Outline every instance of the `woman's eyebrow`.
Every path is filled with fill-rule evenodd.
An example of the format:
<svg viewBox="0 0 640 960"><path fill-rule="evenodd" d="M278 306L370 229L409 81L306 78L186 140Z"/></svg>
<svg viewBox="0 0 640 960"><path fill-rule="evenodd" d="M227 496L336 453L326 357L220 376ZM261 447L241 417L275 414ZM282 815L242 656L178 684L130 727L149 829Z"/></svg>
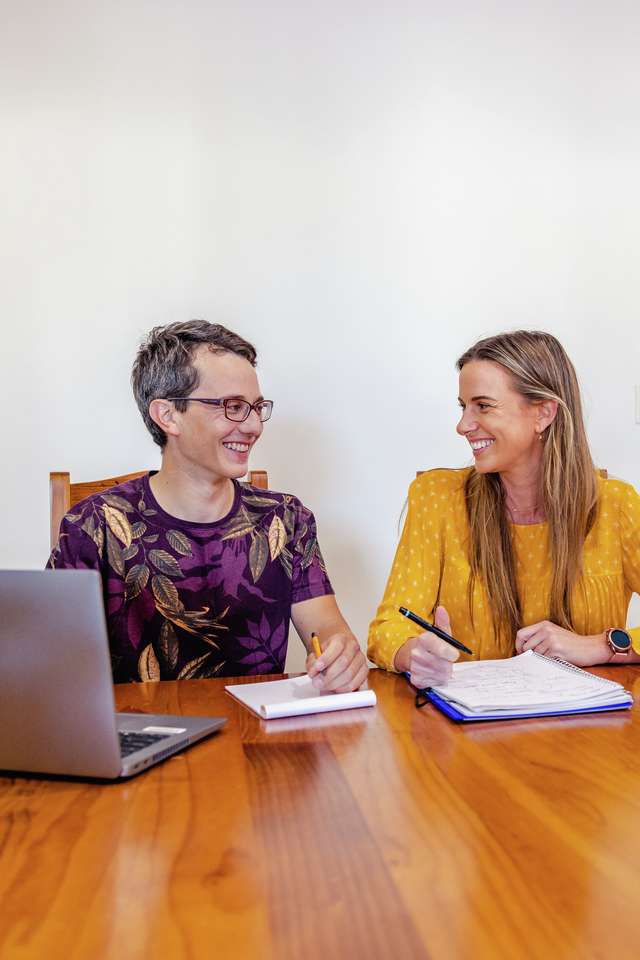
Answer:
<svg viewBox="0 0 640 960"><path fill-rule="evenodd" d="M497 402L497 399L484 395L480 395L471 397L471 402L474 402L488 400L492 402ZM464 402L461 397L458 397L458 402L462 404Z"/></svg>

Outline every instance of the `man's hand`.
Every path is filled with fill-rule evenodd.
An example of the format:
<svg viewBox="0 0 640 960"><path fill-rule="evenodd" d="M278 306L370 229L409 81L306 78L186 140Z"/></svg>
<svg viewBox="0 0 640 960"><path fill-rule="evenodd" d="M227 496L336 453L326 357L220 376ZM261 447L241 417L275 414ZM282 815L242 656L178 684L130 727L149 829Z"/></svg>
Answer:
<svg viewBox="0 0 640 960"><path fill-rule="evenodd" d="M322 654L318 660L312 652L308 654L306 662L307 672L318 692L329 693L327 692L344 693L358 689L367 679L368 669L366 660L354 635L346 631L332 634L326 638L320 638Z"/></svg>
<svg viewBox="0 0 640 960"><path fill-rule="evenodd" d="M368 672L367 661L355 637L341 613L333 595L326 595L297 603L292 606L292 619L298 633L308 650L306 665L307 672L319 692L349 692L359 688L367 678ZM316 633L320 641L322 656L317 659L309 649L311 633Z"/></svg>

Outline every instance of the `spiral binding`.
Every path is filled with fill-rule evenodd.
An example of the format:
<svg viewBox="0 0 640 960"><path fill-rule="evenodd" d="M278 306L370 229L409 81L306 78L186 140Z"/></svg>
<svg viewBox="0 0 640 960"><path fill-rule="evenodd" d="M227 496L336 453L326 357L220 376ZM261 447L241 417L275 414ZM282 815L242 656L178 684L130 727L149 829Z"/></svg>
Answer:
<svg viewBox="0 0 640 960"><path fill-rule="evenodd" d="M575 665L563 659L556 657L552 657L541 654L533 650L533 655L540 659L553 662L563 669L579 674L592 680L597 680L602 686L619 687L619 683L590 673Z"/></svg>

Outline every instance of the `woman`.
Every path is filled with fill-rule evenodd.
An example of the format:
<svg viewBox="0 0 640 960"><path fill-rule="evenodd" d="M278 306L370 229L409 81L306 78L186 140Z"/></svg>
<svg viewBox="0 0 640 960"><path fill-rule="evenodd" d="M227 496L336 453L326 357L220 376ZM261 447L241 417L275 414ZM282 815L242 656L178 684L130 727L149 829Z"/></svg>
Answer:
<svg viewBox="0 0 640 960"><path fill-rule="evenodd" d="M601 476L595 469L588 449L575 370L560 343L548 333L520 331L481 340L458 359L461 417L456 431L470 443L475 466L461 470L432 469L411 484L406 521L382 602L370 627L368 656L384 669L409 672L415 687L447 683L459 652L431 633L421 633L397 611L401 605L423 615L435 612L435 623L472 649L474 658L499 658L532 650L582 665L640 662L640 628L627 633L624 628L631 593L640 591L640 495L628 484Z"/></svg>

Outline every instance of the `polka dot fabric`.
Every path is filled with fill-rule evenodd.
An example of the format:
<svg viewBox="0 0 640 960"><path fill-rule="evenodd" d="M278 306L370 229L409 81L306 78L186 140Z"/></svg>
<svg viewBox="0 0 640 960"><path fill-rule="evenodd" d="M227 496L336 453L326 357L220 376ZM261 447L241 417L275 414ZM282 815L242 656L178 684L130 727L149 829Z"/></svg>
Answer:
<svg viewBox="0 0 640 960"><path fill-rule="evenodd" d="M400 605L429 618L436 600L447 608L453 635L474 651L472 658L461 653L461 660L494 658L515 655L514 637L506 649L495 640L490 615L490 604L482 584L475 583L472 626L468 604L468 537L469 533L464 500L464 485L471 468L462 470L436 469L423 474L411 484L405 524L381 603L369 631L368 656L381 667L393 671L395 654L405 641L417 634L415 626L397 611ZM575 633L582 635L596 634L614 626L624 626L632 592L640 592L640 497L631 485L615 479L599 478L599 503L597 519L584 544L583 571L572 598ZM512 526L518 587L523 609L523 627L550 618L549 599L552 574L547 523ZM640 653L640 628L631 631L635 651Z"/></svg>

